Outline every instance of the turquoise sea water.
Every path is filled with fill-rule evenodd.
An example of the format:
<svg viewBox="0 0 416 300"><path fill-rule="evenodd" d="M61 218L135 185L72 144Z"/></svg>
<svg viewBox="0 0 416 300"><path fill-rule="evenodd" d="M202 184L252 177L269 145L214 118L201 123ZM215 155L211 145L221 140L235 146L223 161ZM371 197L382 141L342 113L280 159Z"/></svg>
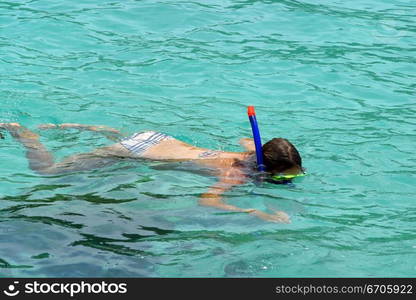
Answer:
<svg viewBox="0 0 416 300"><path fill-rule="evenodd" d="M174 170L158 170L150 163L123 162L102 169L52 177L39 176L29 169L23 148L7 134L0 144L0 276L47 277L51 276L172 277L294 277L395 276L412 277L416 275L415 133L416 93L416 5L414 1L314 1L242 1L97 1L0 1L0 122L18 122L40 133L46 146L54 152L57 159L111 143L102 137L88 132L35 130L38 124L72 122L113 126L129 133L147 129L161 131L198 146L239 152L238 138L252 136L245 106L255 105L264 141L279 136L290 139L300 151L309 175L295 187L245 184L225 194L227 203L266 210L284 210L291 216L292 224L269 223L244 214L224 212L196 205L199 195L215 182L215 178Z"/></svg>

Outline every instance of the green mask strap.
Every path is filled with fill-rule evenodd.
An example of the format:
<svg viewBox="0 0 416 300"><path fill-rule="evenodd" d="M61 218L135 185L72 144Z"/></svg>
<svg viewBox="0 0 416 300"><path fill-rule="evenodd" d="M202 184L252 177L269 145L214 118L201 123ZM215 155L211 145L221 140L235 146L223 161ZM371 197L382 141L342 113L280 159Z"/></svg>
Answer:
<svg viewBox="0 0 416 300"><path fill-rule="evenodd" d="M273 180L278 181L291 180L295 178L302 177L303 177L307 174L303 173L302 174L298 174L292 175L293 174L283 175L275 175L271 177Z"/></svg>

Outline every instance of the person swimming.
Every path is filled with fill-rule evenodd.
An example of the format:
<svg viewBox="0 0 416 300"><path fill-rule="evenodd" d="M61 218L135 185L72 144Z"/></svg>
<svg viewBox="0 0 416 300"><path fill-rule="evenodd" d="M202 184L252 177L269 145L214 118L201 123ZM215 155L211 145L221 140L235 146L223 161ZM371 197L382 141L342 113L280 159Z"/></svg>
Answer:
<svg viewBox="0 0 416 300"><path fill-rule="evenodd" d="M39 135L22 126L18 123L0 123L0 128L8 130L11 135L25 147L30 169L41 175L53 175L92 169L106 166L124 158L153 160L157 161L178 162L188 161L194 164L212 169L214 174L218 178L218 182L211 186L206 192L202 194L199 200L200 205L231 211L248 213L264 220L275 222L290 222L289 217L286 213L280 211L272 213L268 213L255 209L247 209L228 204L223 201L222 195L233 187L244 183L254 174L258 173L256 169L255 146L253 140L248 138L241 139L240 144L247 150L243 152L231 152L214 150L193 146L168 135L154 131L147 131L136 133L126 138L118 130L104 126L96 126L68 123L59 125L49 124L40 125L38 129L63 129L72 128L100 132L110 139L116 141L113 145L98 148L91 152L73 155L64 159L60 162L54 162L53 156L39 140ZM262 146L264 164L266 168L266 180L275 183L281 183L290 182L291 178L303 174L302 161L300 154L292 143L283 138L274 138Z"/></svg>

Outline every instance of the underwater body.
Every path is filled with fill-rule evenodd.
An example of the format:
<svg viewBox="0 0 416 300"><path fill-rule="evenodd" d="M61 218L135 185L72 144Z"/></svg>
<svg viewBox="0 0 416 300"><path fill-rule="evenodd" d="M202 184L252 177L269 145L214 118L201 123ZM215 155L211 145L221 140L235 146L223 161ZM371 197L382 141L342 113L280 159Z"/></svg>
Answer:
<svg viewBox="0 0 416 300"><path fill-rule="evenodd" d="M263 143L274 137L285 137L295 144L301 154L307 175L292 185L257 184L250 181L224 194L226 203L268 211L282 210L291 217L290 225L268 222L243 213L234 213L198 205L198 199L217 179L181 164L165 165L159 162L124 160L104 168L54 176L40 176L30 169L22 146L3 130L0 141L0 277L414 277L416 270L415 146L416 105L415 92L416 4L412 1L293 1L70 1L24 1L0 3L1 45L0 122L17 122L41 134L41 142L54 153L56 160L113 143L100 134L75 130L36 130L40 123L75 123L111 126L128 134L153 129L199 147L228 151L244 151L237 141L252 134L246 111L248 105L255 105Z"/></svg>

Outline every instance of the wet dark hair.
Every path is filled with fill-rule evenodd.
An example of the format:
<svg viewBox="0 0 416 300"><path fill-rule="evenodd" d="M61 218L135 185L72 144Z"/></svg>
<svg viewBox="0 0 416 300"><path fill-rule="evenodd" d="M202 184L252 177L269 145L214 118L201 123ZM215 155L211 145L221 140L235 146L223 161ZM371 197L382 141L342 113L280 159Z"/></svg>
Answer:
<svg viewBox="0 0 416 300"><path fill-rule="evenodd" d="M277 174L294 167L298 167L300 172L303 172L302 165L302 160L300 155L295 146L286 139L282 138L274 138L262 146L263 152L263 158L265 166L267 171L273 174Z"/></svg>

